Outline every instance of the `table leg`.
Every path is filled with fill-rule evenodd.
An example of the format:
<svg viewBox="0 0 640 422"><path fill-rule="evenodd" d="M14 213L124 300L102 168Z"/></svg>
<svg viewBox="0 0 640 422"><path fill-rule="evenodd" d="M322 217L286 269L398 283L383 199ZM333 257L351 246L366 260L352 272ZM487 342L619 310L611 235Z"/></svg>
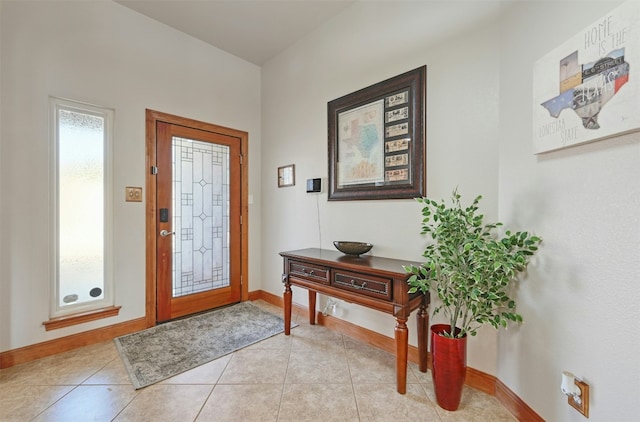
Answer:
<svg viewBox="0 0 640 422"><path fill-rule="evenodd" d="M310 325L315 325L316 311L316 292L311 290L308 290L309 317L309 321Z"/></svg>
<svg viewBox="0 0 640 422"><path fill-rule="evenodd" d="M292 292L291 288L287 275L283 275L283 281L285 288L283 295L284 305L284 335L290 335L291 321L292 299Z"/></svg>
<svg viewBox="0 0 640 422"><path fill-rule="evenodd" d="M401 394L406 394L407 363L408 355L408 330L406 324L407 319L396 318L395 334L396 350L396 363L397 385L397 392Z"/></svg>
<svg viewBox="0 0 640 422"><path fill-rule="evenodd" d="M422 372L426 372L428 367L428 353L427 349L428 329L429 319L426 301L424 298L417 313L417 331L418 341L419 363L419 370Z"/></svg>

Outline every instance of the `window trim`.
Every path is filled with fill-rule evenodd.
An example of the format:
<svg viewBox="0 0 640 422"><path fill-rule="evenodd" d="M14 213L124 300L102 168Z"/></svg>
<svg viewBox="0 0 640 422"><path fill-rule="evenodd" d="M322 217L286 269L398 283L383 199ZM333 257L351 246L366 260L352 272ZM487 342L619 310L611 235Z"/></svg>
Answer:
<svg viewBox="0 0 640 422"><path fill-rule="evenodd" d="M115 308L115 316L120 307L114 307L113 256L113 160L113 154L114 110L94 105L56 97L50 97L50 142L51 148L50 175L51 187L50 192L51 222L50 245L51 249L50 272L50 309L49 314L50 320L43 323L47 329L63 328L52 322L63 320L67 322L62 326L77 324L104 317L113 316L113 311L103 312ZM103 151L104 155L103 167L104 187L104 241L103 250L104 274L103 299L60 307L59 270L58 266L59 250L59 223L58 219L59 193L58 185L59 179L58 157L59 153L59 137L58 116L60 110L65 110L102 117L104 121ZM86 315L92 315L96 318L88 319Z"/></svg>
<svg viewBox="0 0 640 422"><path fill-rule="evenodd" d="M103 308L57 317L54 317L42 323L47 331L63 328L91 321L119 315L120 306L111 306Z"/></svg>

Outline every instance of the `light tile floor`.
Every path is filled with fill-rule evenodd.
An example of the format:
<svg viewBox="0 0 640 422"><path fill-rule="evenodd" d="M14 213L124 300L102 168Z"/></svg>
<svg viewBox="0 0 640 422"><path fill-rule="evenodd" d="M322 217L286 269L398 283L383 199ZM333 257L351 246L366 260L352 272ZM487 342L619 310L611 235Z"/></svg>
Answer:
<svg viewBox="0 0 640 422"><path fill-rule="evenodd" d="M137 391L133 388L113 342L106 342L0 370L0 421L213 421L482 421L515 421L514 417L493 397L466 386L460 407L456 412L445 411L435 404L430 372L421 373L415 364L409 364L407 395L396 393L394 356L321 326L310 326L304 317L294 317L299 325L287 336L280 334L162 382ZM280 315L282 310L260 301L254 303Z"/></svg>

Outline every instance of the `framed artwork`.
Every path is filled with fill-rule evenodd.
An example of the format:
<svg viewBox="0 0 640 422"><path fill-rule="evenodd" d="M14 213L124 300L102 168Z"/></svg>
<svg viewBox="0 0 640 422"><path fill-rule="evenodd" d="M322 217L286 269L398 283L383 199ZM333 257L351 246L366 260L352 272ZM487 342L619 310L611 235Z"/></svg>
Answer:
<svg viewBox="0 0 640 422"><path fill-rule="evenodd" d="M640 115L638 111L640 92L640 2L628 1L601 18L549 53L535 63L533 86L534 90L533 119L533 152L537 154L640 130Z"/></svg>
<svg viewBox="0 0 640 422"><path fill-rule="evenodd" d="M282 187L293 186L295 185L295 164L278 167L277 175L278 179L278 187Z"/></svg>
<svg viewBox="0 0 640 422"><path fill-rule="evenodd" d="M425 121L426 65L334 100L328 102L328 200L402 199L425 196Z"/></svg>

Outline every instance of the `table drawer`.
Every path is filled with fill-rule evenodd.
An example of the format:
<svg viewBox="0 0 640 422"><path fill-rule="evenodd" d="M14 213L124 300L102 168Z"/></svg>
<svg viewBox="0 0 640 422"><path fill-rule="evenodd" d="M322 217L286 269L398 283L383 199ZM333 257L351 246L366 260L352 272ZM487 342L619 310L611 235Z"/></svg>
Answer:
<svg viewBox="0 0 640 422"><path fill-rule="evenodd" d="M310 281L323 283L329 285L329 275L330 273L329 268L313 264L295 261L289 261L288 273L293 276L303 278Z"/></svg>
<svg viewBox="0 0 640 422"><path fill-rule="evenodd" d="M369 296L391 301L392 299L392 280L384 278L338 270L334 270L331 283L334 287Z"/></svg>

